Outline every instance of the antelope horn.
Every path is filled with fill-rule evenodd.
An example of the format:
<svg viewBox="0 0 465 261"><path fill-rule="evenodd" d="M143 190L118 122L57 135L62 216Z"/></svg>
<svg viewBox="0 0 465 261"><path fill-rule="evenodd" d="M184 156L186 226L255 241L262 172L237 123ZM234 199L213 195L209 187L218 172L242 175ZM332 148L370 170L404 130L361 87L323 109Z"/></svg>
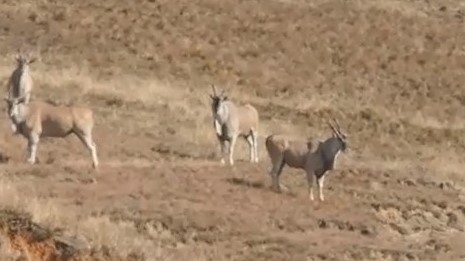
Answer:
<svg viewBox="0 0 465 261"><path fill-rule="evenodd" d="M337 130L335 128L328 119L327 123L331 129L335 134L338 134Z"/></svg>
<svg viewBox="0 0 465 261"><path fill-rule="evenodd" d="M340 130L340 126L337 120L333 118L334 123L335 122L337 130L339 131L337 132L342 132Z"/></svg>
<svg viewBox="0 0 465 261"><path fill-rule="evenodd" d="M214 84L211 84L212 89L214 97L215 96L217 96L217 93L216 88Z"/></svg>
<svg viewBox="0 0 465 261"><path fill-rule="evenodd" d="M21 58L21 52L20 48L17 48L15 56L16 60L17 59Z"/></svg>
<svg viewBox="0 0 465 261"><path fill-rule="evenodd" d="M337 126L337 131L339 135L345 137L343 136L347 137L347 135L342 133L340 126L337 120L333 118L333 120L336 124L337 125L336 128Z"/></svg>

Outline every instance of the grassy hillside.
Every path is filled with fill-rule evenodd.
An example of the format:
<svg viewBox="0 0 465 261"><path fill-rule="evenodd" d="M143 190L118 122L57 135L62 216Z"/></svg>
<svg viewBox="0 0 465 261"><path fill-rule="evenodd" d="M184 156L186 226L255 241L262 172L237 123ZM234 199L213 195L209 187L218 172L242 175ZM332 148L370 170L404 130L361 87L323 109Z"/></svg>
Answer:
<svg viewBox="0 0 465 261"><path fill-rule="evenodd" d="M173 260L195 256L196 260L396 260L402 256L411 260L451 260L460 256L459 247L447 239L463 233L463 194L462 155L465 151L465 87L465 37L463 33L465 6L459 1L358 0L354 1L330 0L237 0L231 1L183 0L31 1L2 1L0 23L0 77L5 83L14 66L14 52L18 46L30 46L41 59L30 67L36 84L33 95L34 99L50 99L63 104L89 105L97 115L96 137L103 168L98 172L99 185L87 184L88 155L76 138L61 140L45 139L39 146L40 164L31 167L24 163L25 141L20 137L11 137L7 115L0 116L4 126L0 131L3 179L12 188L1 193L19 198L15 204L4 202L5 207L30 213L33 220L47 226L63 228L72 234L84 236L100 252L105 245L111 256L128 256L131 251L140 252L148 260ZM330 117L336 117L349 137L350 152L341 157L341 163L328 182L327 203L312 203L307 200L302 172L286 169L283 180L292 190L289 194L278 195L268 191L268 161L263 141L268 134L279 132L322 139L330 134L326 122ZM246 144L238 141L238 167L219 167L218 148L211 125L209 101L210 83L224 89L234 101L254 104L260 113L260 164L249 165ZM93 219L101 220L124 238L125 230L133 243L109 240L106 235L98 239L92 228ZM36 214L43 204L53 205L53 214ZM30 193L20 193L24 186L34 188ZM426 241L427 232L435 242Z"/></svg>

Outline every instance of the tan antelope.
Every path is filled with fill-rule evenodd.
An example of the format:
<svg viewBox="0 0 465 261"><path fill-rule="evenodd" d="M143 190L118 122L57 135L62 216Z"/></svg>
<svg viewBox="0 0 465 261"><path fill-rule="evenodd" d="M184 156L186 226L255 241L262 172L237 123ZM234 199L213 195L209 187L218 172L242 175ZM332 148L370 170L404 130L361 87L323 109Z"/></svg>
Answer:
<svg viewBox="0 0 465 261"><path fill-rule="evenodd" d="M33 83L30 71L29 65L33 63L36 59L35 57L31 57L30 51L26 54L21 50L18 49L15 58L17 64L15 69L10 76L7 84L7 88L8 98L12 99L13 98L25 97L25 103L28 103L30 100L31 94L33 87ZM13 123L11 127L14 134L18 134L16 127Z"/></svg>
<svg viewBox="0 0 465 261"><path fill-rule="evenodd" d="M26 97L12 98L5 97L8 107L8 114L10 119L17 129L19 133L28 140L28 157L27 161L31 164L36 163L36 155L39 139L43 137L59 137L63 138L72 133L76 135L87 148L90 152L92 159L94 169L98 168L97 148L92 136L92 132L94 123L92 110L87 108L71 106L66 107L62 106L55 106L45 102L39 101L33 101L25 103Z"/></svg>
<svg viewBox="0 0 465 261"><path fill-rule="evenodd" d="M279 178L285 165L293 168L305 170L308 184L308 191L310 200L314 201L313 190L313 177L316 176L316 181L319 191L319 199L324 202L323 187L324 180L326 172L334 169L337 157L341 151L345 151L347 147L347 135L341 132L339 125L336 120L336 128L329 121L328 124L332 131L332 136L323 141L319 141L315 144L309 140L283 135L269 135L266 139L266 148L272 164L272 168L270 172L272 180L272 189L279 193L281 189Z"/></svg>
<svg viewBox="0 0 465 261"><path fill-rule="evenodd" d="M221 163L225 165L225 152L228 152L230 165L234 165L234 161L233 157L235 145L238 137L243 137L248 143L250 150L250 162L259 162L258 151L258 138L259 116L257 110L252 105L248 104L241 106L235 104L224 94L224 90L219 94L218 94L214 85L212 85L213 94L210 94L211 100L211 106L213 117L213 123L218 140L220 142L221 154Z"/></svg>

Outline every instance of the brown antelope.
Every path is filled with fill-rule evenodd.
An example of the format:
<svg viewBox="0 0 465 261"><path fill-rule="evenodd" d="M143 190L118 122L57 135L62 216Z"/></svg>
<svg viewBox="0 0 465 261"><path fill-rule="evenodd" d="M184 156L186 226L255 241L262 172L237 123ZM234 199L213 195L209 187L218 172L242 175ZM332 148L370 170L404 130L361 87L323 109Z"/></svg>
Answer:
<svg viewBox="0 0 465 261"><path fill-rule="evenodd" d="M328 124L332 131L332 136L323 141L319 141L315 144L308 140L291 136L276 134L269 135L266 139L266 147L272 163L272 168L270 172L272 180L272 189L279 192L281 188L279 178L285 165L293 168L305 170L308 184L309 199L314 200L313 191L313 177L316 176L316 181L319 191L319 199L324 202L323 187L325 174L329 171L334 169L337 157L341 151L345 151L347 147L347 135L341 132L339 124L336 122L336 128L329 121Z"/></svg>
<svg viewBox="0 0 465 261"><path fill-rule="evenodd" d="M19 98L4 98L8 106L8 114L12 122L16 127L19 133L28 140L28 162L34 165L36 158L37 146L41 137L65 137L72 133L76 135L87 148L90 151L94 168L98 168L97 148L92 136L92 132L94 123L92 110L87 108L71 106L67 107L62 106L58 107L42 101L33 101L25 103L26 97Z"/></svg>

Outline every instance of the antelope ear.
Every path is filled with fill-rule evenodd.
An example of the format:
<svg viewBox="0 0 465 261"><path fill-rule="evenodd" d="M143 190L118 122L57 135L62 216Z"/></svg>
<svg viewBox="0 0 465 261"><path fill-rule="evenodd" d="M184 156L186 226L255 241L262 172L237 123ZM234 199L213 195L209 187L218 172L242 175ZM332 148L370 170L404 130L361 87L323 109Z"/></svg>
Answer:
<svg viewBox="0 0 465 261"><path fill-rule="evenodd" d="M35 62L36 60L35 56L34 58L31 58L28 62L28 64L31 64Z"/></svg>
<svg viewBox="0 0 465 261"><path fill-rule="evenodd" d="M223 99L224 100L228 100L228 96L224 96Z"/></svg>

